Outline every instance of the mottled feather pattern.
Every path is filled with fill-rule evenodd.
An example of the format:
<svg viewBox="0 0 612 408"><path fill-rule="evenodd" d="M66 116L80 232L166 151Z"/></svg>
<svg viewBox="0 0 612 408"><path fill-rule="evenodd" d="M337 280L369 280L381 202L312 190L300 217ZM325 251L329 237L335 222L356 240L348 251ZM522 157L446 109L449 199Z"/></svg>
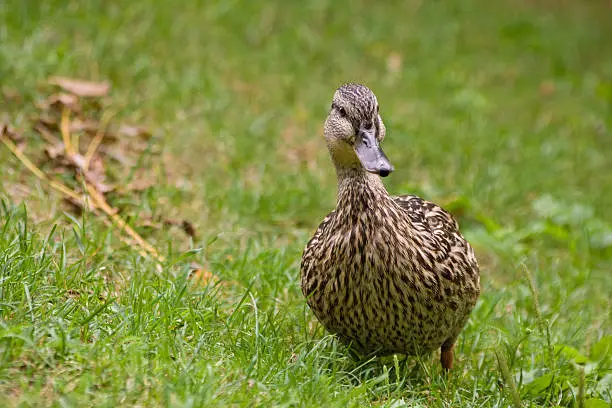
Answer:
<svg viewBox="0 0 612 408"><path fill-rule="evenodd" d="M337 209L325 218L304 251L301 268L302 290L311 309L325 327L359 352L384 354L401 353L414 355L428 353L448 342L452 344L465 324L479 294L479 281L478 266L472 249L460 234L457 224L451 215L438 206L415 196L390 197L382 186L366 182L372 175L363 175L363 183L354 183L340 193Z"/></svg>

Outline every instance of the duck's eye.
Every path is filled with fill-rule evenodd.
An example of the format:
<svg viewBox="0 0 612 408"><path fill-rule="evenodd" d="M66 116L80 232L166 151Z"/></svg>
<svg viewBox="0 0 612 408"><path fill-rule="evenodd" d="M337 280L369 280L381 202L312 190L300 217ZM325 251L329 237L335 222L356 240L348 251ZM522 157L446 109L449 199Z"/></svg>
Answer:
<svg viewBox="0 0 612 408"><path fill-rule="evenodd" d="M342 107L333 102L331 106L332 111L333 110L335 110L343 117L347 116L346 115L346 110Z"/></svg>

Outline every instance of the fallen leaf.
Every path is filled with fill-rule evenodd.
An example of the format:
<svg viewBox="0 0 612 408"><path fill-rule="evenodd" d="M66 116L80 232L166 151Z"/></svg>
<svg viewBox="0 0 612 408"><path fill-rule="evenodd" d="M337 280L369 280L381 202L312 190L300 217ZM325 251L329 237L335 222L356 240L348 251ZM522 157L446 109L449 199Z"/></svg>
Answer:
<svg viewBox="0 0 612 408"><path fill-rule="evenodd" d="M124 149L119 146L107 146L103 145L98 148L98 150L106 155L126 167L132 167L136 164L136 160L130 157L126 153Z"/></svg>
<svg viewBox="0 0 612 408"><path fill-rule="evenodd" d="M159 222L155 221L150 214L148 215L140 215L138 216L139 222L139 227L143 227L155 229L160 229L162 226Z"/></svg>
<svg viewBox="0 0 612 408"><path fill-rule="evenodd" d="M183 231L194 240L196 239L196 232L195 228L192 223L186 220L183 220L181 224Z"/></svg>
<svg viewBox="0 0 612 408"><path fill-rule="evenodd" d="M54 117L50 115L46 114L41 115L37 117L37 122L40 124L44 125L47 129L51 131L55 131L59 129L59 127L58 120Z"/></svg>
<svg viewBox="0 0 612 408"><path fill-rule="evenodd" d="M86 181L93 185L98 192L102 194L112 191L116 188L112 185L106 183L106 173L103 160L99 155L94 155L91 160L87 169L85 167L86 163L82 155L77 154L72 158L74 163L76 163L82 171Z"/></svg>
<svg viewBox="0 0 612 408"><path fill-rule="evenodd" d="M37 143L39 156L35 158L40 163L47 162L43 172L40 165L32 164L36 174L41 180L50 181L53 188L62 192L70 212L94 211L97 215L103 212L113 220L119 211L107 202L103 194L114 190L120 199L136 191L155 186L157 181L154 172L144 170L140 177L137 172L131 183L118 190L107 178L107 159L114 159L123 167L133 167L143 152L168 161L158 145L150 143L152 134L146 127L133 124L112 124L113 116L104 111L108 99L104 97L110 92L110 83L106 81L98 82L55 76L48 79L49 83L60 88L55 93L36 102L37 111L29 117L44 143ZM178 227L195 240L197 230L192 223L186 220L176 220L164 221L162 217L155 219L139 218L139 225L161 228L169 225ZM136 233L129 225L125 224L120 231L132 239L121 239L131 245L138 245L141 253L152 254L157 260L163 260L156 250ZM10 140L21 143L27 139L8 125L11 119L0 113L0 134L8 145ZM192 274L199 283L207 284L217 277L202 267L198 267ZM0 97L7 99L21 97L4 87L0 87ZM111 174L114 178L134 170L125 168ZM66 150L67 142L73 144L72 149ZM117 218L117 223L121 226L121 219ZM118 163L112 163L114 169ZM84 151L81 146L87 146ZM57 176L63 180L57 181Z"/></svg>
<svg viewBox="0 0 612 408"><path fill-rule="evenodd" d="M76 113L81 113L81 107L79 103L78 95L64 93L60 92L61 93L54 94L49 97L46 102L49 106L59 111L60 111L65 107Z"/></svg>
<svg viewBox="0 0 612 408"><path fill-rule="evenodd" d="M117 132L119 136L134 137L140 137L144 139L149 139L152 135L150 131L145 128L141 126L124 125L125 124L120 126Z"/></svg>
<svg viewBox="0 0 612 408"><path fill-rule="evenodd" d="M64 144L61 142L45 146L44 150L49 159L53 160L58 166L59 170L71 167L78 170L85 180L95 188L95 190L102 194L115 190L115 186L111 185L106 182L106 172L102 158L98 155L94 155L91 159L89 163L86 163L85 157L78 153L67 155Z"/></svg>
<svg viewBox="0 0 612 408"><path fill-rule="evenodd" d="M64 145L62 142L58 142L58 143L46 145L44 149L44 150L48 157L52 160L54 160L64 155L65 149Z"/></svg>
<svg viewBox="0 0 612 408"><path fill-rule="evenodd" d="M216 284L220 279L214 275L214 274L203 267L195 268L193 267L197 265L192 264L188 277L193 281L194 285L201 286L205 286L211 283Z"/></svg>
<svg viewBox="0 0 612 408"><path fill-rule="evenodd" d="M21 132L19 132L10 125L6 123L0 123L0 137L5 137L10 140L15 144L18 151L23 151L25 148L25 138Z"/></svg>
<svg viewBox="0 0 612 408"><path fill-rule="evenodd" d="M23 135L19 132L16 131L15 128L10 125L6 123L1 123L0 126L0 136L6 137L16 143L23 141L24 139Z"/></svg>
<svg viewBox="0 0 612 408"><path fill-rule="evenodd" d="M48 79L49 84L55 85L75 95L83 97L101 97L107 95L110 89L110 84L106 81L100 82L96 82L79 79L55 76Z"/></svg>
<svg viewBox="0 0 612 408"><path fill-rule="evenodd" d="M139 178L141 179L137 179L133 180L125 186L122 190L123 191L131 191L140 192L145 190L155 185L157 183L153 180Z"/></svg>
<svg viewBox="0 0 612 408"><path fill-rule="evenodd" d="M164 224L168 226L177 226L181 228L185 233L193 239L195 240L197 236L195 228L192 223L186 220L179 221L179 220L170 219L166 219L165 221L164 219Z"/></svg>
<svg viewBox="0 0 612 408"><path fill-rule="evenodd" d="M64 203L69 207L70 207L70 212L79 216L82 214L83 210L83 203L70 197L67 196L63 198Z"/></svg>
<svg viewBox="0 0 612 408"><path fill-rule="evenodd" d="M41 122L39 122L39 123L35 125L34 130L36 130L42 137L47 143L54 145L58 143L59 143L59 139L55 137L51 131Z"/></svg>
<svg viewBox="0 0 612 408"><path fill-rule="evenodd" d="M86 132L94 134L98 131L100 125L99 122L93 119L81 119L75 118L77 119L72 120L70 124L70 133L82 132Z"/></svg>

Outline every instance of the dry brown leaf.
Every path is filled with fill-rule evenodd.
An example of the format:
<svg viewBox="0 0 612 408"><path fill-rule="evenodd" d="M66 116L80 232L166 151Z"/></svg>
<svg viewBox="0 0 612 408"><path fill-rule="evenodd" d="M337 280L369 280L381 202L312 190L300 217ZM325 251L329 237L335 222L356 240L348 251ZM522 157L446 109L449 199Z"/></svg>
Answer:
<svg viewBox="0 0 612 408"><path fill-rule="evenodd" d="M75 118L77 119L72 120L70 124L70 133L82 132L86 132L94 134L98 131L100 125L98 121L89 118L83 119Z"/></svg>
<svg viewBox="0 0 612 408"><path fill-rule="evenodd" d="M124 149L120 146L113 146L103 145L98 148L100 152L113 159L125 167L133 167L136 163L136 159L132 158L126 153L126 149Z"/></svg>
<svg viewBox="0 0 612 408"><path fill-rule="evenodd" d="M70 155L66 155L65 146L61 141L57 143L46 145L44 150L48 158L55 162L57 166L55 170L61 173L67 168L75 168L84 176L85 180L93 186L99 193L104 194L114 190L116 187L106 182L106 173L103 160L99 155L94 155L86 169L86 162L84 156L77 153Z"/></svg>
<svg viewBox="0 0 612 408"><path fill-rule="evenodd" d="M76 200L70 197L63 197L63 202L70 208L70 212L75 215L79 216L82 214L83 210L83 202L78 200Z"/></svg>
<svg viewBox="0 0 612 408"><path fill-rule="evenodd" d="M49 84L55 85L75 95L83 97L99 97L106 96L110 89L110 85L107 81L97 82L79 79L55 76L48 79Z"/></svg>
<svg viewBox="0 0 612 408"><path fill-rule="evenodd" d="M123 188L122 187L122 191L127 191L140 192L145 190L155 185L156 184L155 180L149 179L139 178L133 180L129 183Z"/></svg>
<svg viewBox="0 0 612 408"><path fill-rule="evenodd" d="M201 265L195 262L193 262L190 266L191 269L188 276L193 281L194 285L199 286L205 286L212 282L214 284L219 282L219 278L212 273Z"/></svg>
<svg viewBox="0 0 612 408"><path fill-rule="evenodd" d="M58 119L48 114L42 114L36 118L38 123L44 126L50 131L56 131L60 128L59 127Z"/></svg>
<svg viewBox="0 0 612 408"><path fill-rule="evenodd" d="M109 218L104 221L118 226L121 230L120 238L129 245L137 245L143 256L151 255L161 263L165 259L120 217L117 210L106 201L104 194L115 189L107 180L106 167L108 158L113 158L125 167L132 166L145 149L151 148L152 154L159 155L160 151L150 144L151 132L143 126L111 123L112 115L102 109L106 99L97 99L108 95L111 85L107 82L95 82L63 77L51 77L48 82L62 89L35 104L38 110L31 119L35 125L34 130L40 134L45 143L40 147L38 159L48 160L51 164L44 172L18 149L18 142L24 140L21 135L4 123L4 117L0 116L0 133L4 142L20 161L41 180L48 182L53 189L61 192L72 212L93 211L97 214L105 213ZM156 185L156 180L150 180L151 176L145 172L141 177L137 177L128 185L121 188L116 194L125 195ZM195 240L196 230L191 222L184 220L175 221L148 220L148 225L159 228L169 225L177 226ZM202 267L194 273L199 282L208 283L214 277ZM54 179L60 174L65 178L70 178L77 191ZM12 97L8 89L2 88L0 96ZM147 220L141 219L140 224L147 226ZM87 151L81 151L80 146L88 146Z"/></svg>
<svg viewBox="0 0 612 408"><path fill-rule="evenodd" d="M138 217L139 223L139 227L144 227L156 229L160 229L161 228L161 224L153 220L151 216L149 215L147 216L140 216Z"/></svg>
<svg viewBox="0 0 612 408"><path fill-rule="evenodd" d="M46 142L52 145L54 145L60 143L60 140L54 136L52 132L41 122L39 122L39 123L35 125L34 130L36 130L42 137Z"/></svg>
<svg viewBox="0 0 612 408"><path fill-rule="evenodd" d="M50 107L47 100L39 100L34 102L35 107L41 111L46 111L50 110Z"/></svg>
<svg viewBox="0 0 612 408"><path fill-rule="evenodd" d="M181 226L184 232L193 239L195 240L197 236L196 231L194 225L190 222L186 220L182 220Z"/></svg>
<svg viewBox="0 0 612 408"><path fill-rule="evenodd" d="M64 144L61 142L56 142L58 143L46 145L44 149L45 152L49 159L54 160L59 159L57 158L63 157L65 151Z"/></svg>
<svg viewBox="0 0 612 408"><path fill-rule="evenodd" d="M79 99L77 95L60 92L61 93L54 94L47 98L46 103L48 106L60 111L65 107L72 111L76 113L80 113L82 109L79 103Z"/></svg>
<svg viewBox="0 0 612 408"><path fill-rule="evenodd" d="M175 226L179 227L190 237L195 240L197 238L197 234L194 225L190 222L186 220L178 221L180 220L169 219L165 219L164 221L164 225L169 226Z"/></svg>
<svg viewBox="0 0 612 408"><path fill-rule="evenodd" d="M106 183L106 173L103 160L99 155L94 155L89 164L89 168L85 170L85 160L83 156L79 154L73 155L73 162L77 164L82 172L87 182L93 185L99 193L103 194L115 190L114 186Z"/></svg>
<svg viewBox="0 0 612 408"><path fill-rule="evenodd" d="M204 285L214 279L214 275L209 271L204 269L198 269L193 271L192 271L190 276L193 280L197 281L201 284Z"/></svg>
<svg viewBox="0 0 612 408"><path fill-rule="evenodd" d="M21 132L19 132L10 125L6 123L0 123L0 137L5 137L12 141L16 146L19 151L24 151L26 143L25 142L25 138Z"/></svg>
<svg viewBox="0 0 612 408"><path fill-rule="evenodd" d="M119 128L117 132L119 136L134 137L140 137L144 139L148 139L152 136L151 132L147 129L141 126L135 126L122 124Z"/></svg>
<svg viewBox="0 0 612 408"><path fill-rule="evenodd" d="M71 96L55 98L52 102L61 107L61 124L56 111L50 110L50 105L42 103L37 104L41 112L32 120L36 123L35 128L48 143L44 150L55 166L44 172L25 155L21 151L13 140L17 134L0 119L0 134L2 143L15 155L18 160L40 180L47 183L49 187L67 197L75 212L85 209L98 214L104 213L109 217L102 220L107 224L119 226L121 240L131 246L137 246L142 256L151 256L160 263L156 268L161 272L161 263L165 260L152 245L146 241L118 215L118 210L109 204L103 194L114 189L105 182L106 174L102 157L96 154L95 149L87 151L87 159L79 151L79 137L72 138L72 133L76 130L84 131L95 130L96 137L101 134L98 130L99 126L85 116L81 116L81 122L72 123L69 105L75 101ZM71 81L66 83L65 78L55 78L51 81L77 95L101 93L99 84ZM84 196L61 182L54 179L53 174L57 172L74 176L78 185L84 188ZM94 101L85 105L89 110L99 108ZM56 136L60 131L62 143ZM74 140L75 145L71 150L70 143Z"/></svg>
<svg viewBox="0 0 612 408"><path fill-rule="evenodd" d="M22 142L24 139L23 135L19 132L17 132L15 128L7 123L0 123L0 137L6 137L16 143Z"/></svg>

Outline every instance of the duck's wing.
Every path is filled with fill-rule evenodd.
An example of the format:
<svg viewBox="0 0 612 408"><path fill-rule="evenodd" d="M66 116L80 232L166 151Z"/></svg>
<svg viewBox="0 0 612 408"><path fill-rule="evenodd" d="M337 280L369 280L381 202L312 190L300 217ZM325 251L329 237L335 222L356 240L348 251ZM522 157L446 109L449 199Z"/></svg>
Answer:
<svg viewBox="0 0 612 408"><path fill-rule="evenodd" d="M454 239L453 232L459 232L459 225L451 214L436 204L413 195L393 196L396 203L400 205L406 212L408 216L416 228L431 232L440 238L450 242Z"/></svg>
<svg viewBox="0 0 612 408"><path fill-rule="evenodd" d="M395 202L404 209L406 214L409 218L413 227L418 232L422 232L421 236L425 242L422 243L426 246L434 244L437 261L445 263L444 261L460 262L463 270L473 270L478 274L478 265L473 250L461 234L459 230L459 226L457 222L451 214L436 204L413 195L405 195L401 196L393 197Z"/></svg>
<svg viewBox="0 0 612 408"><path fill-rule="evenodd" d="M433 270L440 279L435 279L438 285L437 299L442 296L452 307L455 312L454 316L449 318L449 323L453 329L452 333L442 346L442 353L447 352L451 348L467 321L470 313L475 305L480 293L480 278L478 262L471 246L460 233L458 223L451 214L439 206L416 196L406 195L392 198L403 209L409 218L413 227L417 232L419 242L428 253L434 253L436 260Z"/></svg>
<svg viewBox="0 0 612 408"><path fill-rule="evenodd" d="M313 236L307 244L305 248L304 255L305 256L309 255L310 250L314 247L316 247L320 244L321 236L324 232L328 230L331 222L335 215L335 211L333 211L326 216L318 227Z"/></svg>
<svg viewBox="0 0 612 408"><path fill-rule="evenodd" d="M316 281L315 277L313 275L313 268L316 263L330 256L330 243L321 237L327 232L330 227L330 224L335 215L335 211L333 211L325 217L304 249L300 266L300 270L302 290L305 296L309 296L314 288Z"/></svg>

